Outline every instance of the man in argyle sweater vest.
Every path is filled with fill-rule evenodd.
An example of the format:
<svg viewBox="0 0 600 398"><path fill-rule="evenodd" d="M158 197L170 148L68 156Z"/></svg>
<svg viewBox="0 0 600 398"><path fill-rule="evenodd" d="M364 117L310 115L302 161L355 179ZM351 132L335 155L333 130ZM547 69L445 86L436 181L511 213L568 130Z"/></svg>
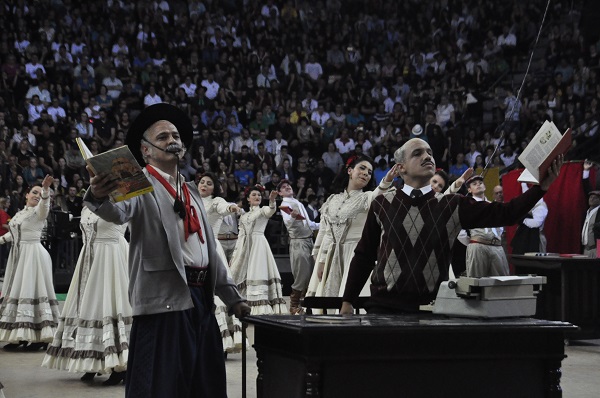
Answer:
<svg viewBox="0 0 600 398"><path fill-rule="evenodd" d="M461 228L495 227L514 224L524 216L542 196L557 176L562 164L562 156L555 161L544 181L520 196L507 203L491 202L479 202L461 195L436 195L428 183L436 169L430 146L422 139L411 139L393 154L406 185L400 190L393 190L379 196L372 202L361 239L358 244L351 264L343 298L342 314L353 314L352 303L358 296L362 287L372 271L371 286L371 298L368 304L369 312L391 313L417 311L419 305L428 303L435 298L441 282L447 280L452 248L455 239Z"/></svg>

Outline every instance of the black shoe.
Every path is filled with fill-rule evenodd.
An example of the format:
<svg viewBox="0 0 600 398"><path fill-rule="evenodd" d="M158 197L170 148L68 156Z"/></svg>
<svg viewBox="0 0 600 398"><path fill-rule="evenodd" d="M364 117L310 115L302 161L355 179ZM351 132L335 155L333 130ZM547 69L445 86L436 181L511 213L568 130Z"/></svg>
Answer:
<svg viewBox="0 0 600 398"><path fill-rule="evenodd" d="M115 372L113 371L108 379L102 383L103 385L108 386L113 386L118 384L125 380L126 373L125 371L121 372Z"/></svg>
<svg viewBox="0 0 600 398"><path fill-rule="evenodd" d="M24 351L28 351L30 352L37 351L41 349L46 350L48 346L48 343L36 342L38 343L32 343L24 348Z"/></svg>
<svg viewBox="0 0 600 398"><path fill-rule="evenodd" d="M14 351L19 348L17 347L23 346L24 348L27 347L28 341L21 341L18 343L13 343L7 344L4 346L4 350L10 351Z"/></svg>
<svg viewBox="0 0 600 398"><path fill-rule="evenodd" d="M96 374L97 373L88 373L90 372L86 373L79 379L86 382L88 381L92 381L94 378Z"/></svg>

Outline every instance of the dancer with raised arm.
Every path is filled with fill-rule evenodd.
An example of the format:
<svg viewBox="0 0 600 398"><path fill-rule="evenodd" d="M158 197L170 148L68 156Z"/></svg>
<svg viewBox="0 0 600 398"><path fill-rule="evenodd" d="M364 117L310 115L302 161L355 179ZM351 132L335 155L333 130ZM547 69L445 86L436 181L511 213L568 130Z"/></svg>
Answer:
<svg viewBox="0 0 600 398"><path fill-rule="evenodd" d="M268 221L276 212L275 201L277 194L276 190L271 191L268 206L260 206L264 189L261 185L257 185L246 188L245 197L249 207L249 211L242 215L239 220L239 232L238 239L231 263L231 272L241 294L245 296L252 310L251 315L270 314L284 314L288 312L283 297L281 279L276 263L269 244L264 234Z"/></svg>
<svg viewBox="0 0 600 398"><path fill-rule="evenodd" d="M50 209L50 187L54 177L46 175L41 185L35 185L29 188L24 209L15 214L9 223L10 232L0 237L0 244L13 243L8 259L2 291L3 298L0 308L0 340L9 342L4 348L11 351L22 345L26 351L35 351L45 347L52 340L58 323L59 313L52 277L52 263L51 256L41 243L41 235Z"/></svg>
<svg viewBox="0 0 600 398"><path fill-rule="evenodd" d="M129 350L129 340L133 318L128 296L128 254L129 246L124 237L127 225L118 225L105 221L84 206L81 214L80 227L82 232L83 244L59 322L58 329L42 363L44 367L72 372L85 372L81 379L85 381L91 381L97 373L110 375L109 379L103 382L104 385L115 385L124 380Z"/></svg>
<svg viewBox="0 0 600 398"><path fill-rule="evenodd" d="M221 196L222 192L220 182L214 173L204 173L198 184L198 188L208 216L208 221L212 228L213 232L216 237L223 222L224 217L238 213L241 209L235 204L226 202ZM227 314L227 306L217 297L215 297L215 314L219 327L223 341L223 349L225 353L236 353L242 351L242 323L235 317ZM225 252L221 244L221 240L217 240L216 250L218 254L222 259L225 264L228 264ZM232 277L228 267L227 267L228 276Z"/></svg>
<svg viewBox="0 0 600 398"><path fill-rule="evenodd" d="M361 236L367 213L373 199L378 195L388 190L397 174L396 167L391 168L377 188L373 176L373 162L368 156L354 156L349 158L344 169L338 177L339 183L338 193L330 196L322 207L320 228L312 252L316 258L315 267L308 288L307 296L320 296L337 297L342 295L348 271L348 267L356 246ZM368 289L364 289L361 294L369 295Z"/></svg>

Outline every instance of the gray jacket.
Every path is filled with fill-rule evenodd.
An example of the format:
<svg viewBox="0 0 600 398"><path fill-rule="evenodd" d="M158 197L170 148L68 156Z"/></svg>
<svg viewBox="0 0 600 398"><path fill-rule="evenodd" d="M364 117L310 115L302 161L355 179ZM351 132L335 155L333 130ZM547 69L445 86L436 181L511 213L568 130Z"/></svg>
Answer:
<svg viewBox="0 0 600 398"><path fill-rule="evenodd" d="M134 316L184 310L193 307L192 301L186 280L181 246L178 236L177 226L180 219L174 211L167 193L156 179L143 170L156 189L152 192L117 203L107 200L100 202L94 199L89 189L84 198L84 204L92 211L105 220L119 225L129 222L130 240L129 269L130 273L129 296ZM195 206L200 212L203 233L206 239L209 255L210 282L204 286L211 298L215 294L224 302L231 311L231 306L243 300L234 283L227 275L226 266L217 254L216 242L198 191L194 184L186 182Z"/></svg>

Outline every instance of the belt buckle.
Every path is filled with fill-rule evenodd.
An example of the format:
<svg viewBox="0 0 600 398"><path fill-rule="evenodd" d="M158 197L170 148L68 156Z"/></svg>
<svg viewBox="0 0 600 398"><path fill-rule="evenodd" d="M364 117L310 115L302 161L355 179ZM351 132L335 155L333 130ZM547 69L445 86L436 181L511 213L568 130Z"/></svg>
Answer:
<svg viewBox="0 0 600 398"><path fill-rule="evenodd" d="M206 276L207 273L205 269L201 270L198 270L197 273L194 284L195 283L196 283L200 284L205 282Z"/></svg>
<svg viewBox="0 0 600 398"><path fill-rule="evenodd" d="M208 271L207 269L202 269L198 270L190 269L188 272L188 283L193 284L199 285L204 283L206 279L206 275Z"/></svg>

